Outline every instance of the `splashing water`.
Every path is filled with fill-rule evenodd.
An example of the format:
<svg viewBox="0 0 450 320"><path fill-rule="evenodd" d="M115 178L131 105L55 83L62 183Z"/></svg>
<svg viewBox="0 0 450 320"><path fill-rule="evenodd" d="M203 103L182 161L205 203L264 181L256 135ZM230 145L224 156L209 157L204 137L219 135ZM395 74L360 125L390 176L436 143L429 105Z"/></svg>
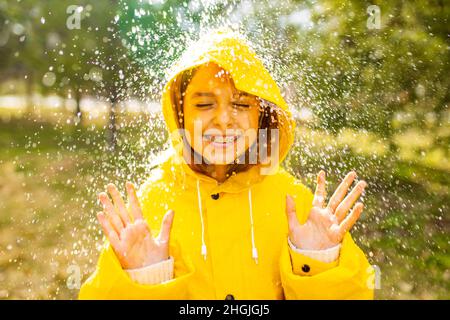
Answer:
<svg viewBox="0 0 450 320"><path fill-rule="evenodd" d="M372 263L380 266L383 287L375 293L381 298L449 298L449 240L450 218L448 213L450 161L448 155L450 120L447 76L449 68L448 47L435 24L412 25L405 20L402 25L376 31L366 30L366 7L352 2L342 6L336 1L310 1L300 4L294 1L216 1L212 0L174 1L129 1L85 3L81 22L85 34L73 32L68 39L51 28L60 12L43 4L31 10L46 37L46 46L41 55L50 63L35 71L46 92L66 97L35 109L27 122L5 112L1 113L0 172L0 210L6 214L0 214L0 281L6 284L0 291L0 298L75 298L78 292L67 284L75 280L77 269L82 280L92 272L103 240L95 215L100 209L95 196L111 181L123 191L126 180L141 184L147 178L154 162L169 143L159 104L167 72L188 46L214 28L230 28L246 39L278 83L298 123L295 143L283 165L313 190L315 175L321 168L325 169L330 180L328 191L334 190L340 178L353 169L370 184L364 198L366 210L352 234ZM11 26L11 34L21 38L26 33L26 24L10 18L15 24ZM16 59L26 59L27 47L12 48L11 56L18 52ZM382 9L399 18L405 18L391 4ZM420 10L405 3L405 10L418 15ZM0 45L4 37L0 31Z"/></svg>

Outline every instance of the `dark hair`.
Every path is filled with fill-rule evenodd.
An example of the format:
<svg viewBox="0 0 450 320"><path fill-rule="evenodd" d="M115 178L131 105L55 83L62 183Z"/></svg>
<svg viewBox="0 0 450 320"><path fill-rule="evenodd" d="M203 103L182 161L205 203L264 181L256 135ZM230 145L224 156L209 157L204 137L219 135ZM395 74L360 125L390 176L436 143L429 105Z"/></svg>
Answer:
<svg viewBox="0 0 450 320"><path fill-rule="evenodd" d="M180 73L174 80L171 85L171 98L177 123L179 129L184 129L184 98L187 88L199 66ZM257 97L260 102L262 109L259 116L259 129L267 129L267 145L263 145L266 157L270 157L271 147L271 129L278 129L278 117L277 113L278 107L274 104L264 99ZM228 165L226 172L228 178L231 174L245 171L256 164L250 164L250 156L251 152L257 152L257 164L262 163L259 161L267 159L261 159L258 148L259 142L259 135L258 133L256 142L247 149L245 153L231 164ZM187 140L183 135L184 148L190 148L189 153L191 156L190 167L194 170L203 173L208 173L208 164L203 162L203 156L193 149ZM195 158L200 163L196 163ZM253 148L257 148L255 151Z"/></svg>

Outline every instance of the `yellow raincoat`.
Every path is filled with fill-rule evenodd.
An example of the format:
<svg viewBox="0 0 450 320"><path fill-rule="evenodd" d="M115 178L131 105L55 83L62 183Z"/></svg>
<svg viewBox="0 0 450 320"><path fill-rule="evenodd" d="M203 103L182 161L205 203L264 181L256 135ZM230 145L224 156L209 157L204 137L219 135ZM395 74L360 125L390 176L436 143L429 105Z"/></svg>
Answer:
<svg viewBox="0 0 450 320"><path fill-rule="evenodd" d="M193 171L182 159L179 136L172 135L172 146L163 162L151 172L151 176L138 192L144 215L153 233L159 232L162 218L168 209L173 209L175 213L171 234L169 251L174 260L174 278L167 282L155 285L142 285L134 282L122 268L111 247L107 244L101 253L96 270L81 288L79 298L84 299L223 299L230 294L236 299L373 299L372 285L373 271L363 253L348 234L344 237L338 262L324 263L295 252L289 247L287 239L288 227L285 211L286 193L293 195L296 201L298 219L303 223L312 207L312 192L278 165L267 175L262 175L258 166L232 176L221 184L212 178ZM185 54L175 67L163 92L162 107L169 133L177 129L176 120L170 94L171 83L178 73L209 61L214 62L230 72L236 88L265 99L277 105L281 110L279 161L284 159L293 141L295 124L277 85L255 54L242 39L227 32L217 32Z"/></svg>

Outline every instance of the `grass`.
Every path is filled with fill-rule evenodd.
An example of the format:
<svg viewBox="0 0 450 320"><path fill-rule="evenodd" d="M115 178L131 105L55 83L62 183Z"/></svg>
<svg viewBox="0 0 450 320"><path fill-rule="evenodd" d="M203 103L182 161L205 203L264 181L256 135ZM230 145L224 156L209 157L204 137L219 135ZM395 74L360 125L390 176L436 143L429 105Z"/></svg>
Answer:
<svg viewBox="0 0 450 320"><path fill-rule="evenodd" d="M71 265L80 269L82 281L94 270L102 235L95 220L95 213L98 207L94 196L110 181L123 185L125 180L130 178L139 183L145 178L147 159L153 148L161 149L166 136L161 133L161 123L142 118L139 125L129 126L127 121L122 121L118 151L112 153L107 151L102 124L88 123L83 127L68 126L62 118L25 120L21 118L7 117L8 121L0 120L0 284L0 299L75 299L78 291L67 286ZM288 169L301 178L305 184L313 188L314 174L321 168L326 168L330 179L329 190L333 189L344 172L354 169L369 182L370 187L365 197L366 210L353 233L355 239L367 255L371 263L379 266L381 271L381 289L376 291L376 298L445 299L450 299L449 205L449 173L446 168L425 166L423 162L399 159L388 144L380 143L378 139L365 135L365 145L355 146L360 141L346 131L337 138L303 128L298 134L300 141L293 149L285 163ZM328 141L325 149L322 141Z"/></svg>

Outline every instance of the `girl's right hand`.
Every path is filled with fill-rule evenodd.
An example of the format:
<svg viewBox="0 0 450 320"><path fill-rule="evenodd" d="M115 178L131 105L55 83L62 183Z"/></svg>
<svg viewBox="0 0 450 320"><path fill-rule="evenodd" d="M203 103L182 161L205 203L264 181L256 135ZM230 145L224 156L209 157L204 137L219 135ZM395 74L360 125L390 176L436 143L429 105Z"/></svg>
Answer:
<svg viewBox="0 0 450 320"><path fill-rule="evenodd" d="M98 196L103 206L104 211L97 214L97 217L111 245L121 264L124 269L133 269L140 268L169 259L169 238L174 215L174 211L170 210L165 214L159 235L155 238L152 236L151 231L143 216L133 183L127 182L126 187L129 204L129 210L127 209L120 193L114 184L108 184L107 189L113 201L112 203L106 192L101 192Z"/></svg>

